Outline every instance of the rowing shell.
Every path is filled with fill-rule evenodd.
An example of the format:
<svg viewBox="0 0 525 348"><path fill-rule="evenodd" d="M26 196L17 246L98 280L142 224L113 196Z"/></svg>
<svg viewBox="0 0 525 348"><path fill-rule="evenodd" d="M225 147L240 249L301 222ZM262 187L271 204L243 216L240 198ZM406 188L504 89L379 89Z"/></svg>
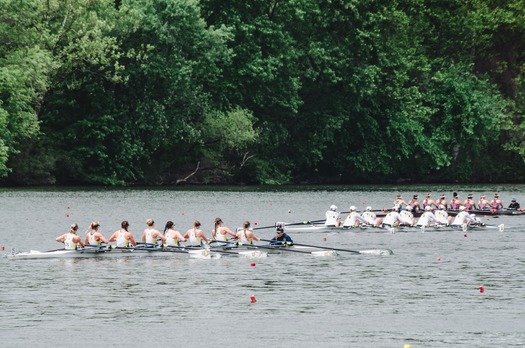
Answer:
<svg viewBox="0 0 525 348"><path fill-rule="evenodd" d="M191 258L207 259L216 258L221 258L220 254L213 253L206 249L184 250L171 250L159 248L146 248L142 249L130 248L118 248L114 249L108 248L83 248L85 249L67 250L63 249L47 251L41 251L31 250L28 252L15 253L13 249L11 254L4 255L8 258L13 259L41 259L64 258L99 258L132 257L168 256L178 255L187 255Z"/></svg>

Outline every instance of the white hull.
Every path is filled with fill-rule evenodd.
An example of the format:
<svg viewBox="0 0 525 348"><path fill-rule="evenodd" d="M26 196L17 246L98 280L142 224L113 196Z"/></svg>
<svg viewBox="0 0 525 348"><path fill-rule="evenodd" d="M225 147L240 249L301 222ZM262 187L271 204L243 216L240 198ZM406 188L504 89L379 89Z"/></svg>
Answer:
<svg viewBox="0 0 525 348"><path fill-rule="evenodd" d="M67 250L39 251L33 250L26 252L4 255L8 258L13 259L41 259L64 258L105 258L138 257L164 257L183 256L193 258L220 258L222 255L212 253L208 250L204 249L181 251L172 250L154 249L115 249L93 250L88 249L86 250Z"/></svg>

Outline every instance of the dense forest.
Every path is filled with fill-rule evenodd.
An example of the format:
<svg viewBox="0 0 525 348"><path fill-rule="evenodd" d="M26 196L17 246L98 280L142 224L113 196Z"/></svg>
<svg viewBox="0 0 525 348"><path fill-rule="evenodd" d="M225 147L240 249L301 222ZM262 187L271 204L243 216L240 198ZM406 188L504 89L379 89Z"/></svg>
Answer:
<svg viewBox="0 0 525 348"><path fill-rule="evenodd" d="M91 185L167 185L187 183L232 183L249 184L423 182L515 182L525 180L525 0L95 0L0 0L0 182L4 185L86 184Z"/></svg>

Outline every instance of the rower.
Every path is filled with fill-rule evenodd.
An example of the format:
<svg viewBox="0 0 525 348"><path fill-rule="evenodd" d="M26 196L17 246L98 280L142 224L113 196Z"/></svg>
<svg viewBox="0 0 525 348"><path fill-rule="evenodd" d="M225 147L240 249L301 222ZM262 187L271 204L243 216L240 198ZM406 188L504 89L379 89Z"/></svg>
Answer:
<svg viewBox="0 0 525 348"><path fill-rule="evenodd" d="M90 224L88 231L86 231L86 235L85 242L83 242L87 245L101 245L102 243L107 244L108 244L108 240L98 231L100 226L99 222L95 221Z"/></svg>
<svg viewBox="0 0 525 348"><path fill-rule="evenodd" d="M189 239L190 243L194 246L208 247L205 243L209 244L210 240L205 236L203 231L199 228L201 227L201 223L197 220L195 220L193 226L194 227L190 229L184 234L184 238Z"/></svg>
<svg viewBox="0 0 525 348"><path fill-rule="evenodd" d="M185 242L186 240L179 231L174 229L174 223L171 221L167 221L164 231L164 236L166 240L165 244L167 245L165 246L180 246L180 242Z"/></svg>
<svg viewBox="0 0 525 348"><path fill-rule="evenodd" d="M490 203L490 207L492 211L496 211L502 209L503 209L503 204L501 200L500 201L499 196L497 192L496 193L495 191L493 200Z"/></svg>
<svg viewBox="0 0 525 348"><path fill-rule="evenodd" d="M365 224L376 227L380 227L381 219L376 217L378 216L373 212L372 213L372 208L371 206L367 206L361 216L365 221Z"/></svg>
<svg viewBox="0 0 525 348"><path fill-rule="evenodd" d="M448 208L448 205L445 194L441 194L439 198L435 203L435 205L439 207L440 205L444 206L445 210Z"/></svg>
<svg viewBox="0 0 525 348"><path fill-rule="evenodd" d="M431 197L431 193L427 193L424 200L423 200L422 204L424 209L427 207L425 206L437 207L439 207L438 206L435 201L430 198Z"/></svg>
<svg viewBox="0 0 525 348"><path fill-rule="evenodd" d="M75 223L70 226L70 228L69 232L62 235L56 238L56 241L64 243L64 248L67 250L73 250L77 249L78 245L79 245L84 248L84 244L79 236L76 234L78 230L78 224Z"/></svg>
<svg viewBox="0 0 525 348"><path fill-rule="evenodd" d="M431 206L427 206L426 208L425 206L425 211L421 216L418 221L417 224L418 227L425 227L429 226L431 222L437 222L437 220L433 212L432 213L432 208Z"/></svg>
<svg viewBox="0 0 525 348"><path fill-rule="evenodd" d="M340 225L340 215L337 211L337 206L333 205L331 205L329 210L325 212L326 219L324 225L327 227L335 227Z"/></svg>
<svg viewBox="0 0 525 348"><path fill-rule="evenodd" d="M120 230L115 231L109 239L109 242L113 242L116 241L116 246L125 248L138 245L137 244L135 240L132 233L128 231L129 225L128 221L124 220L126 221L122 221Z"/></svg>
<svg viewBox="0 0 525 348"><path fill-rule="evenodd" d="M245 221L243 224L243 228L238 231L236 237L238 239L240 239L240 243L243 244L253 244L253 240L259 241L259 239L253 232L250 227L251 225L249 221Z"/></svg>
<svg viewBox="0 0 525 348"><path fill-rule="evenodd" d="M469 211L475 210L477 209L476 206L474 199L473 201L473 196L472 194L468 194L467 199L464 203L466 209L464 210Z"/></svg>
<svg viewBox="0 0 525 348"><path fill-rule="evenodd" d="M421 207L418 201L418 195L416 194L414 194L412 200L410 200L406 206L406 207L410 206L415 213L416 211L416 213L421 210Z"/></svg>
<svg viewBox="0 0 525 348"><path fill-rule="evenodd" d="M482 193L478 202L478 210L490 210L490 204L488 200L487 200L485 195L483 194Z"/></svg>
<svg viewBox="0 0 525 348"><path fill-rule="evenodd" d="M407 226L413 226L415 223L414 216L412 212L412 206L408 205L405 209L400 212L400 218L401 222L400 224Z"/></svg>
<svg viewBox="0 0 525 348"><path fill-rule="evenodd" d="M448 215L448 211L447 213L446 208L444 205L439 205L438 210L436 210L434 214L436 218L436 221L440 224L446 225L450 225L451 221L452 221L452 217Z"/></svg>
<svg viewBox="0 0 525 348"><path fill-rule="evenodd" d="M394 201L393 205L398 207L401 208L408 205L409 204L405 202L407 201L404 201L401 195L402 194L397 194L396 199Z"/></svg>
<svg viewBox="0 0 525 348"><path fill-rule="evenodd" d="M237 238L237 235L227 227L226 226L222 226L223 222L221 218L217 217L215 220L214 224L214 228L212 231L212 236L214 240L221 242L221 244L223 244L222 242L226 242L228 241L227 234L231 235L233 238Z"/></svg>
<svg viewBox="0 0 525 348"><path fill-rule="evenodd" d="M402 223L401 218L399 212L399 205L398 207L397 205L392 208L391 212L388 213L381 222L380 226L383 227L393 227L397 226Z"/></svg>
<svg viewBox="0 0 525 348"><path fill-rule="evenodd" d="M350 228L359 226L359 224L367 224L367 222L358 212L357 214L357 209L355 206L351 206L349 215L346 218L343 224L343 228Z"/></svg>
<svg viewBox="0 0 525 348"><path fill-rule="evenodd" d="M459 198L459 196L457 192L455 192L454 191L452 200L450 202L450 209L454 210L458 210L460 206L464 206L464 204Z"/></svg>
<svg viewBox="0 0 525 348"><path fill-rule="evenodd" d="M278 245L289 246L293 245L293 241L291 237L284 232L284 226L280 224L276 226L276 236L273 237L270 242L271 245Z"/></svg>
<svg viewBox="0 0 525 348"><path fill-rule="evenodd" d="M469 214L466 210L465 206L460 206L459 209L460 211L456 216L454 220L451 224L453 226L460 226L468 224L476 223L480 223L480 221L476 221L475 216L474 217L470 215Z"/></svg>
<svg viewBox="0 0 525 348"><path fill-rule="evenodd" d="M153 219L148 219L147 218L146 223L148 227L144 230L142 237L142 241L148 244L153 244L157 245L157 244L160 239L163 243L158 245L161 245L165 243L166 239L164 235L159 231L155 229L154 228L154 223Z"/></svg>

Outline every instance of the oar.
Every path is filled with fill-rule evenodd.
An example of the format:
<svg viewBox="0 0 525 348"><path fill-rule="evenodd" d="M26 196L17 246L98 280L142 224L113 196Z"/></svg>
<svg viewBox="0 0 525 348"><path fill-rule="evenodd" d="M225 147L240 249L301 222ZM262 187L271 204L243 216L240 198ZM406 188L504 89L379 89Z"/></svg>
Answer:
<svg viewBox="0 0 525 348"><path fill-rule="evenodd" d="M361 252L360 251L345 249L333 248L325 247L314 245L303 244L295 243L294 241L293 245L301 246L310 247L327 250L332 250L337 251L348 252L352 253L361 254ZM272 242L276 242L270 240L260 239L263 241Z"/></svg>
<svg viewBox="0 0 525 348"><path fill-rule="evenodd" d="M335 251L330 249L331 253L327 251L306 251L291 249L284 247L276 247L250 244L249 246L260 249L272 250L276 250L290 252L300 253L304 254L308 254L316 256L335 256Z"/></svg>

